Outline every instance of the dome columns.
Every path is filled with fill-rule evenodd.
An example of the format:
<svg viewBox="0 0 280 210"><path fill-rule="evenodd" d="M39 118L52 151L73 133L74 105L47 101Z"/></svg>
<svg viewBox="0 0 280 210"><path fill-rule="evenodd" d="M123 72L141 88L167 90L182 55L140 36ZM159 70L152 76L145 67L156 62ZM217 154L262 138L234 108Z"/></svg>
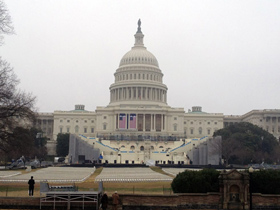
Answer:
<svg viewBox="0 0 280 210"><path fill-rule="evenodd" d="M116 88L111 90L110 99L111 102L125 101L132 100L138 100L151 101L167 103L167 91L159 88L145 87L119 87L121 88Z"/></svg>

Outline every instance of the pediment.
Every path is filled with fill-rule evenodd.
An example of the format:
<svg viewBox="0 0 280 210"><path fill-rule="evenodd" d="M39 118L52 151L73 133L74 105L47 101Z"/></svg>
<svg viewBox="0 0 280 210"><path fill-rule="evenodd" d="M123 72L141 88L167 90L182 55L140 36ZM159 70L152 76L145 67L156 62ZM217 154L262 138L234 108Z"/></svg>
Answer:
<svg viewBox="0 0 280 210"><path fill-rule="evenodd" d="M228 172L227 172L223 175L224 179L231 180L235 180L239 179L240 180L244 178L244 174L243 173L238 171L234 169L235 170L232 170Z"/></svg>

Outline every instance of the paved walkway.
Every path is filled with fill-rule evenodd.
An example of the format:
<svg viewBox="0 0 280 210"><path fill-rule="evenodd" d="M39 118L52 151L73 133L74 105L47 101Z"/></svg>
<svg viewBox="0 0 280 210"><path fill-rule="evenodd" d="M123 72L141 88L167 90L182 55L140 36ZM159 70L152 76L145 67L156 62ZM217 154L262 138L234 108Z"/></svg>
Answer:
<svg viewBox="0 0 280 210"><path fill-rule="evenodd" d="M126 167L124 168L103 168L101 174L96 177L95 182L103 181L104 182L147 182L152 181L150 182L159 181L170 181L174 180L170 177L154 171L149 168L130 168Z"/></svg>
<svg viewBox="0 0 280 210"><path fill-rule="evenodd" d="M95 169L95 168L72 167L47 167L49 168L45 168L34 171L31 170L30 172L22 174L18 171L16 170L4 171L0 171L0 182L25 182L29 180L31 176L33 176L36 182L44 181L53 182L82 182L86 180L90 175L94 173Z"/></svg>

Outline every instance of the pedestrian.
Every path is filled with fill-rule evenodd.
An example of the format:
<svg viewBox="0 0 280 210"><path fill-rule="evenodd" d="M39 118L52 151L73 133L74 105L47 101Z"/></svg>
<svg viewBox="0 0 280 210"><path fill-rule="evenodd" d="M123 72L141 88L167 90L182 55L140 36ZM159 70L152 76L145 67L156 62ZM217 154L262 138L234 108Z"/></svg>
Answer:
<svg viewBox="0 0 280 210"><path fill-rule="evenodd" d="M105 192L102 197L101 200L101 206L102 210L106 210L108 205L108 197L106 192Z"/></svg>
<svg viewBox="0 0 280 210"><path fill-rule="evenodd" d="M28 181L29 189L29 196L33 196L34 189L35 181L33 178L33 176L30 177L32 178Z"/></svg>
<svg viewBox="0 0 280 210"><path fill-rule="evenodd" d="M112 196L112 198L113 210L117 210L117 207L119 203L119 196L116 190L115 192Z"/></svg>

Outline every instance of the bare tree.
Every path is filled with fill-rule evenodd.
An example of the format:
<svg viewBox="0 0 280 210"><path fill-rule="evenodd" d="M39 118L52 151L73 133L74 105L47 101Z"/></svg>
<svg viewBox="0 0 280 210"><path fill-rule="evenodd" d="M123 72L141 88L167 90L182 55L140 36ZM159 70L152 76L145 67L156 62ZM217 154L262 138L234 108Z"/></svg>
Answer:
<svg viewBox="0 0 280 210"><path fill-rule="evenodd" d="M36 116L34 106L36 97L35 97L16 88L19 82L17 78L9 64L0 57L0 150L8 152L12 144L11 140L13 139L14 133L15 128L20 127L25 127L29 125L31 126Z"/></svg>
<svg viewBox="0 0 280 210"><path fill-rule="evenodd" d="M8 11L4 2L0 0L0 45L4 44L3 43L3 34L13 34L14 32L14 27L12 25L11 16L10 16Z"/></svg>
<svg viewBox="0 0 280 210"><path fill-rule="evenodd" d="M27 128L33 126L33 122L36 116L34 107L36 98L29 93L22 91L17 88L19 81L13 71L8 62L7 62L0 57L0 153L5 155L20 152L27 151L32 152L30 151L33 147L34 143L31 135ZM3 43L3 34L14 34L14 29L12 25L11 17L3 1L0 0L0 47Z"/></svg>

